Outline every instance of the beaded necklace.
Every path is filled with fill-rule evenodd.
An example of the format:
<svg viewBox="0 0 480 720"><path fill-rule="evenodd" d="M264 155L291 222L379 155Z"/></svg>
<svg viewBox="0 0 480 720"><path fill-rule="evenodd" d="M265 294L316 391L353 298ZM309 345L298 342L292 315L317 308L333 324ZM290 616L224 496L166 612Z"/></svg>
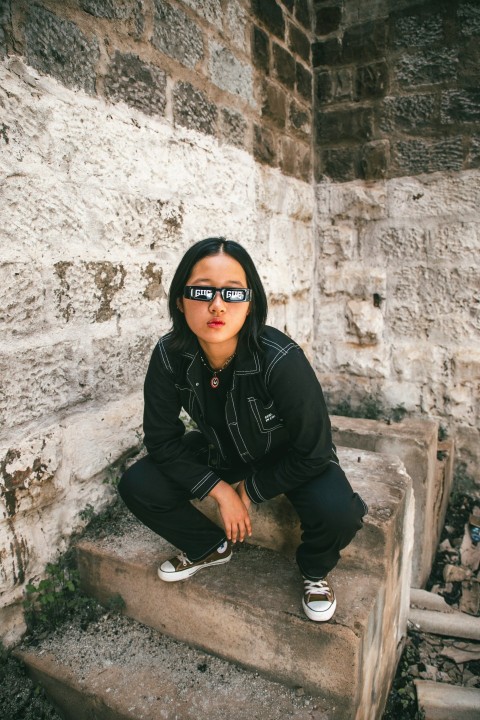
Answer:
<svg viewBox="0 0 480 720"><path fill-rule="evenodd" d="M220 368L216 369L212 369L209 364L204 358L200 352L200 358L203 364L209 371L214 374L210 380L210 386L214 389L218 388L219 384L220 384L220 380L217 374L221 372L226 368L236 355L235 351L230 357L228 357L224 364Z"/></svg>

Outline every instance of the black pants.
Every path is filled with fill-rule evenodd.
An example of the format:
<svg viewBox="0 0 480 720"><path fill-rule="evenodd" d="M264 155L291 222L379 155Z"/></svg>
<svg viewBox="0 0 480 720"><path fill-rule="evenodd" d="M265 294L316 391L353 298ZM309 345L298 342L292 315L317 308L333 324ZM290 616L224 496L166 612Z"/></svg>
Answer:
<svg viewBox="0 0 480 720"><path fill-rule="evenodd" d="M327 470L318 477L310 479L286 494L299 516L302 530L302 541L296 552L297 562L303 575L310 579L320 579L333 569L339 560L341 549L347 546L361 527L367 508L358 494L354 493L343 471L338 464L331 462ZM147 455L130 467L122 477L119 486L119 492L126 505L137 518L156 533L184 552L190 560L195 561L208 555L225 540L225 532L190 503L192 497L185 489L165 478L160 467ZM242 479L241 467L217 472L225 481L232 483Z"/></svg>

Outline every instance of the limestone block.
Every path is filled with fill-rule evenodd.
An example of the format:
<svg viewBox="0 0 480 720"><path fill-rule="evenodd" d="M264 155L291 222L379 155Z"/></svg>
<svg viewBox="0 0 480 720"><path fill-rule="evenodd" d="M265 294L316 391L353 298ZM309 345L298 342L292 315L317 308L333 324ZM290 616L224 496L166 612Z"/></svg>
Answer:
<svg viewBox="0 0 480 720"><path fill-rule="evenodd" d="M476 217L480 201L480 175L474 171L467 171L456 175L442 174L423 175L415 178L398 178L388 182L388 194L386 198L386 213L393 218L416 218L424 222L427 218L436 217L443 219L447 216L453 216L456 223L459 217L466 219L470 216L472 220Z"/></svg>
<svg viewBox="0 0 480 720"><path fill-rule="evenodd" d="M343 303L338 301L338 299L321 297L318 293L314 310L315 326L317 335L323 340L329 338L332 345L331 351L329 357L334 350L333 345L341 339L346 340L345 308ZM316 357L316 367L321 370L320 358ZM331 369L332 365L324 370ZM326 355L324 350L321 355Z"/></svg>
<svg viewBox="0 0 480 720"><path fill-rule="evenodd" d="M203 37L202 32L193 20L177 8L159 0L154 1L154 24L151 42L155 48L177 60L188 68L194 68L198 61L204 56Z"/></svg>
<svg viewBox="0 0 480 720"><path fill-rule="evenodd" d="M420 387L414 382L398 381L391 379L387 379L382 385L382 392L389 407L403 406L409 412L417 412L422 407L424 387ZM439 388L437 391L440 392Z"/></svg>
<svg viewBox="0 0 480 720"><path fill-rule="evenodd" d="M371 301L351 300L347 302L347 314L348 330L349 334L357 337L360 345L376 345L382 340L384 327L383 315L381 310L373 305Z"/></svg>
<svg viewBox="0 0 480 720"><path fill-rule="evenodd" d="M80 341L50 341L47 345L36 347L20 347L9 353L4 352L0 356L0 415L3 427L11 427L21 423L38 419L89 399L92 391L88 381L90 362L88 350Z"/></svg>
<svg viewBox="0 0 480 720"><path fill-rule="evenodd" d="M469 493L474 489L478 489L479 484L478 471L480 464L480 431L477 424L475 428L457 421L455 424L455 436L456 458L459 463L464 463L466 472L470 479L466 478L461 478L457 484ZM476 484L475 488L470 486L472 481Z"/></svg>
<svg viewBox="0 0 480 720"><path fill-rule="evenodd" d="M52 270L52 283L56 284L53 290L57 317L72 325L80 323L103 323L115 318L155 315L165 303L167 293L162 283L163 272L161 266L153 262L138 263L127 262L122 258L117 261L75 261L69 260L56 262Z"/></svg>
<svg viewBox="0 0 480 720"><path fill-rule="evenodd" d="M355 376L361 376L371 378L388 378L390 373L390 350L385 344L373 345L356 344L345 342L336 342L334 350L336 359L336 366L342 373L346 373ZM354 352L351 351L355 348Z"/></svg>
<svg viewBox="0 0 480 720"><path fill-rule="evenodd" d="M311 223L313 215L314 197L314 190L310 185L294 178L286 177L277 172L272 172L265 168L256 166L255 173L256 195L259 209L271 213L282 215L304 223Z"/></svg>
<svg viewBox="0 0 480 720"><path fill-rule="evenodd" d="M336 261L344 261L352 259L357 245L357 232L353 227L346 225L338 225L328 226L320 226L318 233L319 239L318 249L319 251L319 261L322 265L324 261L323 255L334 257Z"/></svg>
<svg viewBox="0 0 480 720"><path fill-rule="evenodd" d="M117 50L104 79L104 89L105 95L110 102L124 102L128 105L148 114L161 116L165 114L167 100L166 96L167 74L154 65L142 62L135 53L121 53Z"/></svg>
<svg viewBox="0 0 480 720"><path fill-rule="evenodd" d="M160 335L160 331L157 336L156 328L152 327L150 332L135 332L135 328L129 328L128 336L114 336L94 339L92 344L93 356L91 364L92 378L91 391L95 398L107 400L116 399L141 389L149 361L155 345Z"/></svg>
<svg viewBox="0 0 480 720"><path fill-rule="evenodd" d="M247 101L253 108L256 104L253 93L253 78L251 65L239 61L229 49L215 41L211 41L209 45L209 70L211 81L221 89L238 96Z"/></svg>
<svg viewBox="0 0 480 720"><path fill-rule="evenodd" d="M446 406L451 417L468 422L474 422L476 405L478 401L478 385L474 388L470 385L453 385L448 390L448 394L446 400Z"/></svg>
<svg viewBox="0 0 480 720"><path fill-rule="evenodd" d="M102 472L139 443L141 435L143 404L143 395L141 391L126 396L124 399L106 404L103 408L70 416L61 424L62 440L64 451L62 467L63 473L67 475L71 484L86 483Z"/></svg>
<svg viewBox="0 0 480 720"><path fill-rule="evenodd" d="M323 280L323 292L327 295L334 295L338 293L343 293L353 298L367 299L377 293L382 298L386 297L387 291L387 275L385 269L381 268L369 267L359 268L358 262L347 261L342 263L337 268L329 265L324 268L321 276Z"/></svg>
<svg viewBox="0 0 480 720"><path fill-rule="evenodd" d="M355 181L343 185L323 183L317 185L316 195L320 216L330 217L335 216L342 216L343 220L353 219L372 220L379 220L388 216L386 207L387 195L387 189L386 184L376 183L367 187L362 181Z"/></svg>
<svg viewBox="0 0 480 720"><path fill-rule="evenodd" d="M401 459L412 480L415 499L415 522L412 579L412 587L422 587L428 578L443 523L443 517L433 515L434 508L443 512L445 504L435 502L438 497L444 498L444 488L436 486L439 479L437 472L437 445L438 423L431 420L422 420L406 419L399 423L388 424L381 421L333 416L331 418L334 442L339 445L395 455Z"/></svg>
<svg viewBox="0 0 480 720"><path fill-rule="evenodd" d="M440 222L427 230L427 250L431 262L452 263L466 265L475 265L478 258L478 249L480 245L478 222L457 222L452 218L450 223Z"/></svg>
<svg viewBox="0 0 480 720"><path fill-rule="evenodd" d="M420 385L433 379L437 382L443 382L447 379L449 362L448 353L444 348L430 345L427 340L414 342L396 342L392 357L392 364L399 380Z"/></svg>
<svg viewBox="0 0 480 720"><path fill-rule="evenodd" d="M84 89L86 92L93 93L95 89L95 66L99 56L99 46L96 38L87 38L78 28L75 24L60 18L38 6L34 5L29 8L25 26L26 54L29 63L46 74L56 77L65 84Z"/></svg>
<svg viewBox="0 0 480 720"><path fill-rule="evenodd" d="M200 2L197 0L184 0L184 3L190 7L199 15L204 18L210 23L220 28L222 25L222 16L223 14L221 4L221 0L201 0Z"/></svg>
<svg viewBox="0 0 480 720"><path fill-rule="evenodd" d="M375 223L368 223L359 229L359 242L362 260L365 264L373 261L378 265L380 257L389 266L397 267L399 262L403 265L418 264L422 261L426 262L429 250L428 243L429 235L427 230L419 223L415 225L407 224L400 225L398 221L388 219Z"/></svg>
<svg viewBox="0 0 480 720"><path fill-rule="evenodd" d="M62 458L61 435L57 426L53 426L23 439L18 438L12 446L4 446L0 453L0 510L2 519L12 518L18 513L24 513L42 505L46 505L52 502L58 490L54 478Z"/></svg>
<svg viewBox="0 0 480 720"><path fill-rule="evenodd" d="M248 17L245 9L238 0L230 0L227 6L226 10L223 14L224 21L229 39L237 48L243 52L245 51L246 43L246 33L248 29Z"/></svg>
<svg viewBox="0 0 480 720"><path fill-rule="evenodd" d="M48 325L44 307L44 280L38 267L34 267L29 263L8 263L0 265L0 285L2 289L2 302L0 308L0 333L4 339L7 335L15 337L26 335L31 335L46 328Z"/></svg>
<svg viewBox="0 0 480 720"><path fill-rule="evenodd" d="M454 376L458 383L463 383L474 384L480 382L480 350L476 347L465 347L453 353L452 361Z"/></svg>

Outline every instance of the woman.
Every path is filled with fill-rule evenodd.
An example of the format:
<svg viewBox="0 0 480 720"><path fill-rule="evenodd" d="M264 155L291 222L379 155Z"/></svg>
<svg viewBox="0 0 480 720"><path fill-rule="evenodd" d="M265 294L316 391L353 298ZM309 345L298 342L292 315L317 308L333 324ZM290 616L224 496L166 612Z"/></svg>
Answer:
<svg viewBox="0 0 480 720"><path fill-rule="evenodd" d="M155 346L145 380L144 435L148 455L132 466L122 477L118 490L127 506L143 523L181 550L179 555L163 563L157 573L166 582L186 579L201 569L228 562L232 556L232 544L253 534L248 510L252 503L260 503L284 492L299 515L303 533L296 559L304 580L303 609L312 621L326 621L334 615L336 604L334 592L326 577L339 560L340 550L350 542L361 525L367 507L351 487L339 465L332 440L329 420L320 384L300 347L282 332L265 325L268 305L259 275L247 251L237 243L223 238L208 238L192 245L180 262L170 287L169 306L173 327ZM216 501L224 527L219 527L189 502L192 498L204 499L208 494ZM198 430L187 433L179 417L182 407L196 423Z"/></svg>

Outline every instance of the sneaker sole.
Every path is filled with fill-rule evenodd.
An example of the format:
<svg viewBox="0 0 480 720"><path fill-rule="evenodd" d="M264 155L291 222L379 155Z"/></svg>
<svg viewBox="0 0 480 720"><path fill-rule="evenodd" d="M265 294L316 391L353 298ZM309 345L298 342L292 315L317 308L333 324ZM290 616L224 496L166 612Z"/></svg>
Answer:
<svg viewBox="0 0 480 720"><path fill-rule="evenodd" d="M175 582L187 579L195 574L200 570L214 566L224 564L230 561L232 557L232 552L228 555L229 556L206 564L193 567L180 571L174 572L168 572L162 571L160 567L158 568L157 573L160 579L167 582Z"/></svg>
<svg viewBox="0 0 480 720"><path fill-rule="evenodd" d="M302 598L302 605L305 613L308 618L313 621L318 622L326 622L332 618L336 610L336 598L331 607L327 610L323 612L314 611L309 608Z"/></svg>

